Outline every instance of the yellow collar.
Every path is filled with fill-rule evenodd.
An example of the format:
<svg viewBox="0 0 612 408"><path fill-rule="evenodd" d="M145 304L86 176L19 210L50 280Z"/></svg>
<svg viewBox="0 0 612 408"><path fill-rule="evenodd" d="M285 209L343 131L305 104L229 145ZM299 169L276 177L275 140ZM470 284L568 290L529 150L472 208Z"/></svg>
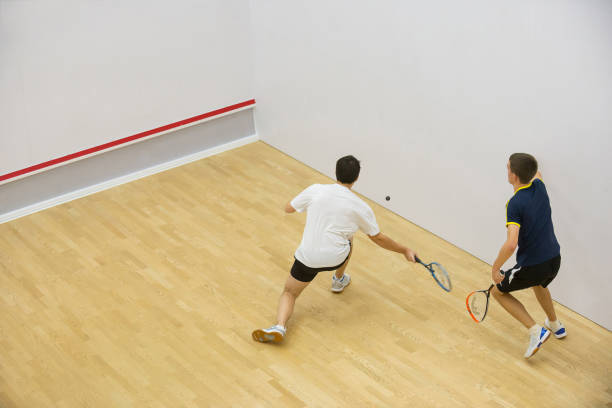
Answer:
<svg viewBox="0 0 612 408"><path fill-rule="evenodd" d="M521 187L516 190L513 195L514 195L519 191L523 189L524 189L528 188L532 186L532 182L528 183L530 184Z"/></svg>

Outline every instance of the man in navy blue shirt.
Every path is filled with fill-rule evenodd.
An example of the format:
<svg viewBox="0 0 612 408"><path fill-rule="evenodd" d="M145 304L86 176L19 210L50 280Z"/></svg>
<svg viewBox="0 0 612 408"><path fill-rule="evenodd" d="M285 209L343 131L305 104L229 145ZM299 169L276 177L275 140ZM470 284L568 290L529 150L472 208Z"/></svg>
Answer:
<svg viewBox="0 0 612 408"><path fill-rule="evenodd" d="M535 354L552 333L558 338L566 337L565 327L557 320L551 296L547 286L555 278L560 267L560 248L555 235L551 217L551 209L548 195L535 158L527 153L516 153L511 155L508 164L508 181L514 188L514 194L506 204L506 217L507 239L501 248L492 268L492 279L496 285L492 290L492 294L503 307L529 330L530 341L524 357L528 358ZM508 292L524 289L532 287L539 303L547 316L543 327L535 323L520 301ZM518 245L516 265L506 272L501 271L502 266L514 252Z"/></svg>

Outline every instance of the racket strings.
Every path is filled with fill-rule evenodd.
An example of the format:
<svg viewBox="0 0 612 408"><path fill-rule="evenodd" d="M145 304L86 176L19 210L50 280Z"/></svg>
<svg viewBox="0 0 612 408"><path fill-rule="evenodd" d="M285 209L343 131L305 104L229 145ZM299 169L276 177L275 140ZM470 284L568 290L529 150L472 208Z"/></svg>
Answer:
<svg viewBox="0 0 612 408"><path fill-rule="evenodd" d="M483 319L486 312L487 304L487 296L482 292L477 292L472 294L470 299L468 303L470 313L472 314L474 318L480 321Z"/></svg>
<svg viewBox="0 0 612 408"><path fill-rule="evenodd" d="M451 283L450 278L448 274L444 268L440 265L434 262L431 266L436 279L437 279L440 284L448 290L452 289L451 288Z"/></svg>

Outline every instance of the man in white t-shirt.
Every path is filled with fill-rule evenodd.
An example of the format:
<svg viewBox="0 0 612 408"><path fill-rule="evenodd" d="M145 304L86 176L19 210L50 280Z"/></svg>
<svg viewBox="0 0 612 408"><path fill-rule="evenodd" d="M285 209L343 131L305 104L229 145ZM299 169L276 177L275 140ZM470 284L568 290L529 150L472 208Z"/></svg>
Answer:
<svg viewBox="0 0 612 408"><path fill-rule="evenodd" d="M308 211L302 241L295 253L295 260L279 301L277 320L277 324L269 328L255 330L252 334L254 340L262 342L281 342L286 334L286 323L292 314L296 298L318 273L324 271L336 271L332 278L331 291L341 293L349 284L351 280L345 270L352 254L353 237L357 230L361 230L368 235L370 239L383 248L403 254L408 261L415 262L415 254L410 248L400 245L381 232L372 209L350 190L359 177L360 162L352 155L338 159L336 166L337 184L314 184L307 188L285 206L285 213Z"/></svg>

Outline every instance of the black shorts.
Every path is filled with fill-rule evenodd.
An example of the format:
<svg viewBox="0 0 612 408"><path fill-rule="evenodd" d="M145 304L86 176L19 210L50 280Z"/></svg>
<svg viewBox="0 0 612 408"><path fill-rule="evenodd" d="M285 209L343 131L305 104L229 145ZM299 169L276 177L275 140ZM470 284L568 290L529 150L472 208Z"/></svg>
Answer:
<svg viewBox="0 0 612 408"><path fill-rule="evenodd" d="M497 284L497 288L502 292L510 292L540 285L545 288L553 281L559 271L561 260L560 255L540 264L522 267L517 265L504 273L504 278L500 284Z"/></svg>
<svg viewBox="0 0 612 408"><path fill-rule="evenodd" d="M347 261L351 254L351 251L346 259L340 264L336 266L330 267L312 268L305 265L296 258L290 272L292 277L299 281L304 282L311 282L316 276L318 272L329 271L333 271L338 269L344 265ZM351 249L352 252L352 246Z"/></svg>

